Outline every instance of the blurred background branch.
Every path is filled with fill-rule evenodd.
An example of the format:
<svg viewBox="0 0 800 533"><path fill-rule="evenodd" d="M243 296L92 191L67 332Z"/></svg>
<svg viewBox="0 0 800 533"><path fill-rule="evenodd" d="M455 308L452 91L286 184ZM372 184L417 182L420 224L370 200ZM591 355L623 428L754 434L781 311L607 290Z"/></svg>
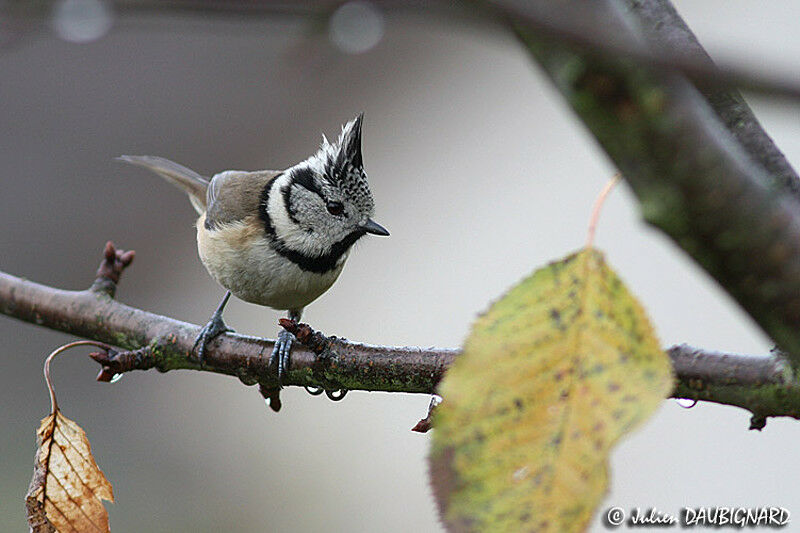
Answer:
<svg viewBox="0 0 800 533"><path fill-rule="evenodd" d="M640 19L652 24L648 38L659 38L668 47L652 48L633 45L628 34L617 32L612 25L597 24L605 15L603 8L588 2L553 3L545 0L493 0L452 2L412 0L373 0L374 4L385 10L413 15L436 16L443 23L456 23L487 27L498 22L524 26L538 35L576 46L586 53L599 57L612 57L629 60L651 69L681 73L698 86L710 91L736 87L759 93L794 99L800 98L800 80L785 79L733 65L714 65L668 0L649 0L642 2L624 0ZM340 0L301 0L292 2L265 0L169 0L165 1L139 0L116 0L103 3L122 15L178 13L242 18L265 17L283 17L309 19L325 23L344 2ZM36 24L46 21L51 14L52 2L8 2L0 5L0 10L8 17L5 23L10 29L16 20L18 32L35 32Z"/></svg>
<svg viewBox="0 0 800 533"><path fill-rule="evenodd" d="M745 88L746 86L732 84L728 87L717 87L708 85L700 80L692 79L696 88L700 91L728 130L745 149L750 157L765 169L773 187L784 189L800 201L800 178L759 122L752 110L736 87ZM668 0L625 0L625 4L637 18L646 30L649 48L660 50L666 49L714 71L719 71L692 31Z"/></svg>
<svg viewBox="0 0 800 533"><path fill-rule="evenodd" d="M798 190L796 176L736 93L712 91L705 93L716 102L716 110L688 79L669 71L653 71L617 57L602 57L537 33L523 22L512 21L519 36L622 173L638 197L645 220L667 234L720 283L787 354L797 368L800 362L800 209L794 191ZM632 9L623 1L607 0L591 4L604 11L599 19L633 47L663 44L667 40L699 56L700 50L666 0L642 4L652 9Z"/></svg>

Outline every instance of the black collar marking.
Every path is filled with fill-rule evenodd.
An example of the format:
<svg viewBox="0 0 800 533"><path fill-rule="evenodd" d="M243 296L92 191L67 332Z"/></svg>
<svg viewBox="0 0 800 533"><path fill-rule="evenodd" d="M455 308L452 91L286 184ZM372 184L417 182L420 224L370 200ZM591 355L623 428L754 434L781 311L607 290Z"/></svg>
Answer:
<svg viewBox="0 0 800 533"><path fill-rule="evenodd" d="M357 230L332 245L327 253L319 255L308 255L288 248L282 240L276 236L274 227L267 211L269 200L270 192L274 182L280 175L278 175L267 183L262 192L259 207L259 215L264 225L265 232L269 238L271 248L277 253L296 264L301 270L321 274L325 274L337 268L340 259L356 241L367 233L362 230Z"/></svg>
<svg viewBox="0 0 800 533"><path fill-rule="evenodd" d="M259 215L264 225L266 234L270 236L275 236L275 231L271 219L267 211L268 207L270 191L276 179L277 179L283 174L281 173L269 180L261 192L259 206Z"/></svg>
<svg viewBox="0 0 800 533"><path fill-rule="evenodd" d="M291 204L291 189L294 184L295 183L290 181L289 184L282 189L282 194L285 208L288 215L291 221L296 225L300 225L300 221L296 218L296 214Z"/></svg>
<svg viewBox="0 0 800 533"><path fill-rule="evenodd" d="M356 241L367 233L362 230L356 230L341 240L333 244L329 252L321 255L308 255L288 248L285 243L278 238L273 236L271 240L271 246L277 253L296 264L301 270L320 274L324 274L336 269L340 259L350 248Z"/></svg>

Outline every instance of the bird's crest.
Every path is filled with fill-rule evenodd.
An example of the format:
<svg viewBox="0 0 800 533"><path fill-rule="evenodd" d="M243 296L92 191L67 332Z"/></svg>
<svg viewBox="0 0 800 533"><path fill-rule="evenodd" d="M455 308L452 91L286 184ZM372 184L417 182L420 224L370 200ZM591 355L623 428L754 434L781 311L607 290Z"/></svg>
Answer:
<svg viewBox="0 0 800 533"><path fill-rule="evenodd" d="M373 202L367 181L367 176L363 168L362 149L361 145L363 112L343 126L340 134L336 142L330 143L323 134L323 141L318 151L309 161L309 165L317 170L321 176L345 194L367 212L371 212Z"/></svg>

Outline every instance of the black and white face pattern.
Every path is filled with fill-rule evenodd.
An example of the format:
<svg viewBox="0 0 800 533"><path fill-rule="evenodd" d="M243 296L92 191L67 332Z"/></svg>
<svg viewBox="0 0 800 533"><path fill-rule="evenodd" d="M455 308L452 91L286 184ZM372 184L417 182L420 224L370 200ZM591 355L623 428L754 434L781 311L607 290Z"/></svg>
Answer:
<svg viewBox="0 0 800 533"><path fill-rule="evenodd" d="M277 178L265 201L266 210L270 217L267 232L272 232L274 249L307 271L323 273L334 269L352 245L366 233L362 227L374 213L374 203L363 167L361 148L361 133L362 115L344 125L337 142L332 144L324 139L319 151L308 159L289 169Z"/></svg>

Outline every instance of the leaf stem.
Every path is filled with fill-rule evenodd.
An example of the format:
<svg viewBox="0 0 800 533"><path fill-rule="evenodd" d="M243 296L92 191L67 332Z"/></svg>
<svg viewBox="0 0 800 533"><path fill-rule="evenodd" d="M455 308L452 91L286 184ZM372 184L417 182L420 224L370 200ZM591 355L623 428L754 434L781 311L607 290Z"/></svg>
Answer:
<svg viewBox="0 0 800 533"><path fill-rule="evenodd" d="M66 344L53 351L46 359L44 365L44 375L50 396L51 406L51 414L55 414L58 409L57 402L50 374L50 364L54 357L67 350L74 347L88 345L97 347L107 351L112 349L109 345L95 341L87 340L82 340Z"/></svg>
<svg viewBox="0 0 800 533"><path fill-rule="evenodd" d="M601 209L607 197L615 186L621 179L621 173L616 173L606 184L599 194L595 201L591 215L587 235L586 248L592 248Z"/></svg>

